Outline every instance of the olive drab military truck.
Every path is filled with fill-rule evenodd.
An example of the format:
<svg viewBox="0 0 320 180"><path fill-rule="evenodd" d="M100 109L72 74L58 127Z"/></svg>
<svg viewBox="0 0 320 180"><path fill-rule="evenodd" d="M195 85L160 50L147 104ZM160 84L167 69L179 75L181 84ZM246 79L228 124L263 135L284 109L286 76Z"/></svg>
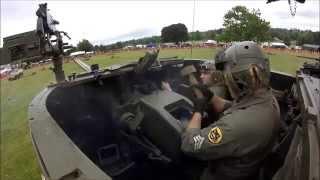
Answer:
<svg viewBox="0 0 320 180"><path fill-rule="evenodd" d="M65 33L50 27L55 21L48 24L47 4L41 4L37 13L38 17L38 34L40 38L41 55L53 57L54 71L58 83L49 86L42 90L31 102L29 108L29 119L30 133L36 155L40 166L43 179L50 180L104 180L115 179L119 180L136 179L198 179L203 170L207 166L206 162L196 160L185 155L180 151L181 135L193 112L193 106L194 90L190 84L199 79L199 70L202 64L209 60L169 58L158 60L158 51L148 52L137 61L114 68L99 69L96 65L90 72L74 74L65 78L62 66L63 43L61 37ZM315 180L320 178L320 63L318 59L312 63L304 64L297 72L295 76L273 71L270 79L272 91L280 106L282 130L279 134L277 143L263 161L255 178L259 180ZM170 85L170 90L162 89L163 81ZM55 36L56 40L51 43L50 36ZM215 121L209 118L203 121Z"/></svg>
<svg viewBox="0 0 320 180"><path fill-rule="evenodd" d="M183 179L193 179L200 176L203 169L207 166L205 162L199 161L186 156L180 151L181 135L192 115L194 94L192 89L189 85L189 79L180 74L184 67L192 66L197 70L193 75L198 78L202 60L172 59L164 59L156 63L147 63L156 61L157 55L147 55L139 61L113 69L103 69L76 75L64 82L49 86L42 91L34 98L29 107L29 120L31 132L31 136L43 175L47 179ZM262 180L287 180L319 179L319 171L320 95L319 91L320 83L320 62L312 64L306 64L298 70L296 76L271 71L271 82L272 90L280 106L281 114L282 130L272 151L264 160L255 179ZM161 84L165 81L170 84L172 91L162 89ZM207 118L204 122L211 120Z"/></svg>
<svg viewBox="0 0 320 180"><path fill-rule="evenodd" d="M1 48L1 54L0 52L1 60L0 64L7 64L15 62L26 62L39 61L42 57L40 54L40 49L39 38L35 30L31 31L30 31L10 36L3 38L3 48Z"/></svg>

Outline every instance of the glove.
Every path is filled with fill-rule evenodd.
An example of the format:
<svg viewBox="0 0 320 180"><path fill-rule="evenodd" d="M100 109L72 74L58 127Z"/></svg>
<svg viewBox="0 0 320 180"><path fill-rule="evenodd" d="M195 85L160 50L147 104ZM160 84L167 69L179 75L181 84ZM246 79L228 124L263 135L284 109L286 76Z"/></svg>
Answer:
<svg viewBox="0 0 320 180"><path fill-rule="evenodd" d="M208 102L206 98L198 98L194 99L194 112L200 112L198 113L203 114L207 107L207 102Z"/></svg>
<svg viewBox="0 0 320 180"><path fill-rule="evenodd" d="M214 95L214 93L209 90L208 86L204 85L194 85L191 87L199 89L202 93L207 102L211 100Z"/></svg>

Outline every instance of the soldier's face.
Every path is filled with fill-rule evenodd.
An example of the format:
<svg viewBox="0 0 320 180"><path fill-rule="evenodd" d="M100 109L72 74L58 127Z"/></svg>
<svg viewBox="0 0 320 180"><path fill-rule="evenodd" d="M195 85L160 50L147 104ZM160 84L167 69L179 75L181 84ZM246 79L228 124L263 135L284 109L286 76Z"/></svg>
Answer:
<svg viewBox="0 0 320 180"><path fill-rule="evenodd" d="M210 72L204 71L202 72L201 73L200 78L201 80L204 85L211 85L212 83L212 77Z"/></svg>

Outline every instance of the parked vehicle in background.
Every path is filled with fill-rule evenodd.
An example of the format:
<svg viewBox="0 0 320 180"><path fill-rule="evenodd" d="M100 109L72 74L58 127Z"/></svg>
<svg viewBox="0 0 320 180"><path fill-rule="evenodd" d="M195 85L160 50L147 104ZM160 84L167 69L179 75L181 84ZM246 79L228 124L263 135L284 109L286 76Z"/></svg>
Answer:
<svg viewBox="0 0 320 180"><path fill-rule="evenodd" d="M23 75L24 70L20 68L16 69L14 69L14 70L10 72L8 79L10 81L20 79Z"/></svg>

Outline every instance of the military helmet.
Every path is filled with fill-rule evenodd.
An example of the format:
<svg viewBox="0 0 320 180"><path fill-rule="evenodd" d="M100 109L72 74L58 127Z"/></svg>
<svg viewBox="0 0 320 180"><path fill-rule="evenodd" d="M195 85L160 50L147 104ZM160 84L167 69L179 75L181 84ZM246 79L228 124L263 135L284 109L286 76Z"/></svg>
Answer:
<svg viewBox="0 0 320 180"><path fill-rule="evenodd" d="M228 48L221 52L217 53L215 61L216 68L223 71L225 82L229 89L231 96L236 99L253 91L258 88L263 87L269 87L270 70L269 61L264 55L257 43L249 41L245 41L243 42L238 42L233 44Z"/></svg>

